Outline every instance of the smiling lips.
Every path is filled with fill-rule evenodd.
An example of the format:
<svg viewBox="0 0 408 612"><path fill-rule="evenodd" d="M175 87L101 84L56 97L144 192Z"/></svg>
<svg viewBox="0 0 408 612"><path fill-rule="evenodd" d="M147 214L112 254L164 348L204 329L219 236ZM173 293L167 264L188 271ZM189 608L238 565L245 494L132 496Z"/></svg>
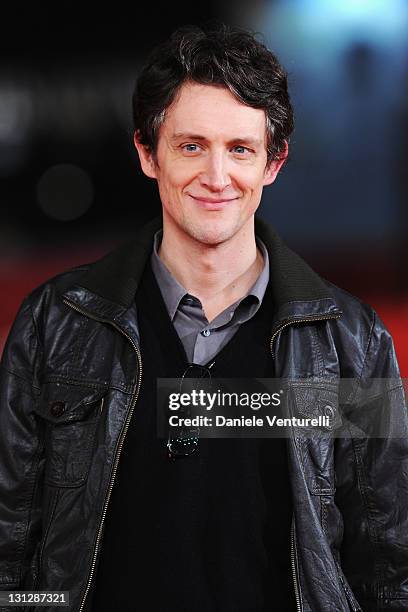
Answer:
<svg viewBox="0 0 408 612"><path fill-rule="evenodd" d="M195 201L198 206L207 210L221 210L225 208L229 203L234 201L238 198L211 198L203 196L203 197L199 196L195 196L189 195Z"/></svg>

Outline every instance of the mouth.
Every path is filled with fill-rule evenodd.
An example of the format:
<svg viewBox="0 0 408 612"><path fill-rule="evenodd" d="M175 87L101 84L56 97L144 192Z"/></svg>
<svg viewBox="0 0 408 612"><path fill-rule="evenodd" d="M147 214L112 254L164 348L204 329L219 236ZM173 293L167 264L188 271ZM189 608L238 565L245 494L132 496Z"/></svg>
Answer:
<svg viewBox="0 0 408 612"><path fill-rule="evenodd" d="M208 197L194 196L190 194L189 195L199 207L208 210L222 210L233 202L237 200L237 198L210 198Z"/></svg>

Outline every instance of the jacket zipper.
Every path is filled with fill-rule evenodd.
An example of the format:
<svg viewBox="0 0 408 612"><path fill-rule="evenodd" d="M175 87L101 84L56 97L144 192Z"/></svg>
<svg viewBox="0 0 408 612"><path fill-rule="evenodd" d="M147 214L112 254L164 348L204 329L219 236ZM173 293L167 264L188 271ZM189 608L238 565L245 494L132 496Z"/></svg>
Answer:
<svg viewBox="0 0 408 612"><path fill-rule="evenodd" d="M294 514L292 518L290 551L291 549L291 563L293 580L296 603L296 608L297 612L303 612L303 607L301 589L298 574L298 561L296 539L294 521ZM277 328L273 334L270 341L270 351L273 358L275 358L275 354L273 350L273 344L275 339L280 332L287 327L301 323L330 320L331 319L337 319L341 317L341 313L340 312L336 314L326 315L310 315L309 317L301 319L292 319L287 321Z"/></svg>
<svg viewBox="0 0 408 612"><path fill-rule="evenodd" d="M301 595L300 584L298 574L298 566L297 547L296 542L295 527L294 516L292 517L291 536L291 560L293 581L295 594L296 604L296 608L297 612L303 612L303 605Z"/></svg>
<svg viewBox="0 0 408 612"><path fill-rule="evenodd" d="M78 612L82 612L89 590L92 580L96 564L96 560L104 522L106 515L107 509L114 483L121 452L126 434L128 429L135 405L136 405L140 390L142 374L142 363L140 350L138 346L126 332L112 321L110 320L97 317L78 307L69 301L64 299L65 304L74 310L94 320L112 325L116 329L125 337L129 340L136 354L139 367L139 375L132 403L122 436L119 442L118 448L115 459L111 478L108 489L107 497L106 497L101 520L98 531L90 573L81 604Z"/></svg>
<svg viewBox="0 0 408 612"><path fill-rule="evenodd" d="M270 349L273 359L275 356L273 349L273 343L276 337L281 331L287 327L301 323L311 322L324 321L332 319L336 319L340 318L342 313L340 312L336 314L320 315L310 315L309 317L301 319L292 319L282 324L273 334L271 338L270 345Z"/></svg>

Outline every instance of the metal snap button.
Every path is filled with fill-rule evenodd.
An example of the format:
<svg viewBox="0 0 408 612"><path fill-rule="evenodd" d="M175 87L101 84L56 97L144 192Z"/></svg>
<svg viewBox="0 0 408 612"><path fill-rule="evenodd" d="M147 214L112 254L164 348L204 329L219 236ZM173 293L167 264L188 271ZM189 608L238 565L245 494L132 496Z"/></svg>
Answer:
<svg viewBox="0 0 408 612"><path fill-rule="evenodd" d="M52 416L57 417L61 416L64 413L66 404L64 401L52 401L49 406Z"/></svg>
<svg viewBox="0 0 408 612"><path fill-rule="evenodd" d="M204 337L209 337L211 333L211 331L209 329L205 329L201 332Z"/></svg>
<svg viewBox="0 0 408 612"><path fill-rule="evenodd" d="M335 412L332 406L328 405L327 404L324 408L324 415L330 418L334 418L335 414Z"/></svg>

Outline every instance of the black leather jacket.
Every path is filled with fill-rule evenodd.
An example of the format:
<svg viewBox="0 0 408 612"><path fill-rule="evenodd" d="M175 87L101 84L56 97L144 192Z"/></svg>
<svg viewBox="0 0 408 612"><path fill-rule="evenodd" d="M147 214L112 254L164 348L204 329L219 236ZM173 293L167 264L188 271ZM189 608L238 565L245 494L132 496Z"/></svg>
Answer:
<svg viewBox="0 0 408 612"><path fill-rule="evenodd" d="M136 235L135 240L95 263L66 272L39 287L23 302L6 344L1 365L0 403L0 589L66 590L70 592L70 611L91 611L92 593L106 515L124 440L137 401L143 368L134 298L141 272L152 248L152 237L161 220L156 220ZM270 227L258 220L256 231L269 249L275 309L270 344L276 376L297 381L293 388L294 404L302 415L330 414L337 420L344 418L337 388L340 377L363 381L369 377L394 379L387 391L371 399L369 414L383 414L388 436L380 438L345 436L305 437L299 429L288 440L288 457L294 508L291 538L294 585L299 610L306 612L343 612L351 610L408 610L408 434L406 407L391 337L372 309L318 276L303 260L287 248ZM354 410L349 396L347 421L352 428L367 411ZM27 610L53 610L52 605Z"/></svg>

